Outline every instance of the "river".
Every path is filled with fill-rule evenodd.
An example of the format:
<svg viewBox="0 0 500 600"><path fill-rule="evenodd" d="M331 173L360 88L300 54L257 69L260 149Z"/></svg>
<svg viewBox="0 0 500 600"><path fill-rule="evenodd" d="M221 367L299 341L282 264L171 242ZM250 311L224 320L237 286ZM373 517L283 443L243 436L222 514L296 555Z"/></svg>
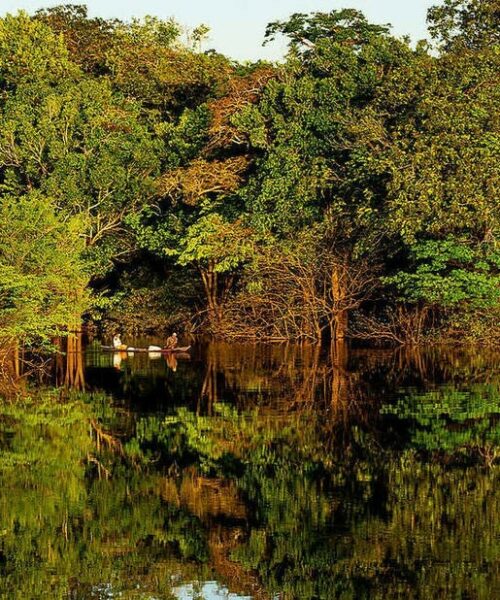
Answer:
<svg viewBox="0 0 500 600"><path fill-rule="evenodd" d="M432 599L490 600L500 596L500 352L472 349L392 350L210 343L198 341L187 355L172 357L105 353L93 342L80 353L49 362L44 376L35 376L0 400L0 599L194 599L345 600Z"/></svg>

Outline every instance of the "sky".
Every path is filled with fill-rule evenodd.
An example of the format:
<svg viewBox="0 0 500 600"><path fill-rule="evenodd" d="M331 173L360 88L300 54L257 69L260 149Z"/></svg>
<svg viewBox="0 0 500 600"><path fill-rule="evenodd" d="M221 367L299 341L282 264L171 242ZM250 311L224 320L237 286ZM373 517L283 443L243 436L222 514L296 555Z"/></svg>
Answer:
<svg viewBox="0 0 500 600"><path fill-rule="evenodd" d="M203 23L211 27L208 41L204 45L204 49L212 48L237 60L280 59L285 53L285 44L282 40L262 48L266 24L272 21L285 19L294 12L328 11L347 7L361 9L371 22L381 24L392 23L395 36L409 35L414 42L426 37L426 11L431 6L437 4L442 0L141 0L137 1L127 0L0 0L0 16L23 9L30 13L42 8L63 4L87 4L90 15L124 20L149 14L162 18L174 17L181 24L191 28Z"/></svg>

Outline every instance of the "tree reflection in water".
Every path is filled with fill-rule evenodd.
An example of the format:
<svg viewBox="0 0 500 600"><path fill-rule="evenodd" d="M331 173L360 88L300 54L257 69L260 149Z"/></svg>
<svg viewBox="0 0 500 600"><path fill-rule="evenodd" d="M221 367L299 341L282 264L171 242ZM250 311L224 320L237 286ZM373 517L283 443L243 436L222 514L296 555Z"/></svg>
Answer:
<svg viewBox="0 0 500 600"><path fill-rule="evenodd" d="M449 350L426 353L355 350L339 345L329 351L314 347L210 344L196 348L190 361L180 358L176 364L126 356L117 368L112 356L93 352L54 362L58 388L32 385L3 400L0 406L0 598L147 598L212 597L217 589L243 597L294 599L436 597L491 598L498 576L499 450L500 378L498 356ZM73 390L66 373L74 373Z"/></svg>

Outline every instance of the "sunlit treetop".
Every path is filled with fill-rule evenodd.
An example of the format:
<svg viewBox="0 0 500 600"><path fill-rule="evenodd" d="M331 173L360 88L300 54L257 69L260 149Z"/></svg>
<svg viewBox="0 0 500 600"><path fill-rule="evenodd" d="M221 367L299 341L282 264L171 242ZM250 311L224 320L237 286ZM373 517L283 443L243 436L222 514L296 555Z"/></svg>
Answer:
<svg viewBox="0 0 500 600"><path fill-rule="evenodd" d="M289 49L298 52L304 52L326 42L339 44L353 48L358 48L370 42L374 37L389 34L390 25L377 25L369 23L361 12L353 9L345 9L326 13L318 12L310 14L300 13L295 13L287 21L277 21L269 24L266 30L266 41L273 41L278 33L289 37Z"/></svg>
<svg viewBox="0 0 500 600"><path fill-rule="evenodd" d="M500 0L444 0L444 3L432 7L428 12L429 31L433 39L437 41L445 50L465 48L470 49L483 48L500 43Z"/></svg>

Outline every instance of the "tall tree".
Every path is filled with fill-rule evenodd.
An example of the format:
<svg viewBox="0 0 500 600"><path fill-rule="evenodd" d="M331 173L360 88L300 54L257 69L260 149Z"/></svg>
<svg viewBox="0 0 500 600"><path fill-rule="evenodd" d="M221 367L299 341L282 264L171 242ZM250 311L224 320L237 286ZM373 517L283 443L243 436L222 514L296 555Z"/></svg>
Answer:
<svg viewBox="0 0 500 600"><path fill-rule="evenodd" d="M106 56L115 43L114 31L119 22L117 19L107 20L100 18L89 18L86 5L60 5L40 10L35 13L36 19L48 25L57 34L62 35L66 46L73 62L79 65L85 72L97 76L110 74Z"/></svg>
<svg viewBox="0 0 500 600"><path fill-rule="evenodd" d="M432 36L445 50L458 49L467 49L472 50L497 45L500 41L500 2L496 0L444 0L444 3L433 7L428 11L429 30Z"/></svg>
<svg viewBox="0 0 500 600"><path fill-rule="evenodd" d="M351 133L360 111L370 105L384 78L412 55L406 44L391 37L387 26L370 25L361 13L352 9L311 15L295 14L288 21L273 23L268 28L269 39L280 32L290 39L290 52L281 77L270 82L259 106L240 120L240 124L260 154L256 171L247 188L248 208L256 227L283 239L295 238L301 230L313 227L317 238L340 259L331 263L332 335L341 339L347 332L348 310L344 308L348 285L345 277L357 256L370 251L383 234L383 213L379 209L380 199L375 190L371 190L356 159L358 150Z"/></svg>
<svg viewBox="0 0 500 600"><path fill-rule="evenodd" d="M484 318L483 331L489 329L499 306L495 288L498 275L497 257L500 209L498 190L500 185L500 123L496 107L500 99L497 73L500 67L498 45L464 44L457 37L454 43L443 46L440 56L432 56L422 44L407 63L388 74L369 105L360 113L350 132L357 148L354 154L365 181L372 182L368 189L384 198L384 221L387 237L392 240L392 258L387 266L391 277L385 280L397 284L400 297L406 303L438 316L438 322L446 322L456 331L464 330L478 332L478 325ZM469 13L467 23L476 25L478 31L487 31L473 13Z"/></svg>
<svg viewBox="0 0 500 600"><path fill-rule="evenodd" d="M21 71L12 71L9 91L4 97L0 106L0 189L11 194L24 194L35 188L52 198L59 209L70 214L82 214L87 224L85 237L96 276L111 268L114 259L129 249L124 222L125 216L147 202L154 194L153 178L158 173L161 144L141 121L139 104L115 94L107 81L86 78L68 59L67 52L59 47L60 38L56 37L47 25L22 15L0 22L9 41L17 35L17 43L25 48L23 56L33 55L33 60L26 59L33 70L40 52L37 40L45 36L54 46L51 57L28 77ZM0 58L13 51L6 46ZM59 77L66 70L66 78Z"/></svg>

